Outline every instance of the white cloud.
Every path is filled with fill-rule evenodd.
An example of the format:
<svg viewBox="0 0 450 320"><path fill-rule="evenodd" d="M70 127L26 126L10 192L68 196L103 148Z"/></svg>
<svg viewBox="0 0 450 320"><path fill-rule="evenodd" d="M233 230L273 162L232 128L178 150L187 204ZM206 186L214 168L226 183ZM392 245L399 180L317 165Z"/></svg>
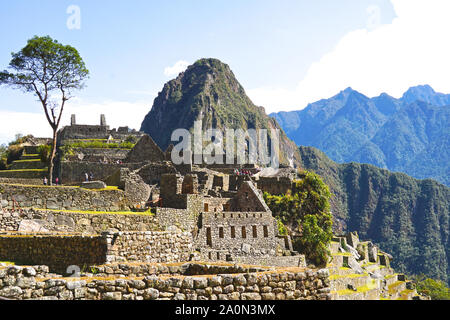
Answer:
<svg viewBox="0 0 450 320"><path fill-rule="evenodd" d="M71 114L76 114L76 120L78 124L100 124L100 114L105 114L107 124L112 128L117 128L120 126L127 126L139 130L142 122L146 114L150 111L151 105L148 101L127 102L121 101L106 101L99 103L86 102L79 99L74 99L69 101L63 113L61 123L61 127L70 124L70 118ZM51 137L52 132L43 112L41 113L30 113L7 111L0 111L0 144L12 141L17 133L25 134L32 134L38 137Z"/></svg>
<svg viewBox="0 0 450 320"><path fill-rule="evenodd" d="M168 77L170 77L177 76L179 73L184 71L189 65L190 64L186 61L182 60L178 61L171 67L166 67L164 70L164 75Z"/></svg>
<svg viewBox="0 0 450 320"><path fill-rule="evenodd" d="M447 77L450 72L450 42L447 41L450 22L448 15L450 11L450 0L391 0L397 16L390 24L380 26L373 30L361 29L353 31L344 36L332 51L326 54L318 61L312 64L303 80L292 90L281 88L259 88L247 91L256 104L265 106L268 112L287 110L298 110L304 108L308 103L329 97L350 86L355 89L369 96L375 96L385 91L394 96L400 96L408 87L420 84L430 84L435 90L443 92L450 92L450 82Z"/></svg>

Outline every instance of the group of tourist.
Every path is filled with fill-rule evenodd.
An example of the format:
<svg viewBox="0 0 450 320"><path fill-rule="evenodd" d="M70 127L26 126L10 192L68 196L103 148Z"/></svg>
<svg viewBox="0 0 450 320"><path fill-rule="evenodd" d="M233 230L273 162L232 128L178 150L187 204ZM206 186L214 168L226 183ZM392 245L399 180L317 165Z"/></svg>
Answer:
<svg viewBox="0 0 450 320"><path fill-rule="evenodd" d="M48 178L45 176L43 179L43 185L50 185ZM56 177L54 183L54 185L60 185L60 181L59 177Z"/></svg>
<svg viewBox="0 0 450 320"><path fill-rule="evenodd" d="M234 169L234 174L237 175L247 175L251 176L252 174L252 172L251 171L246 169L242 169L238 170L239 169Z"/></svg>
<svg viewBox="0 0 450 320"><path fill-rule="evenodd" d="M94 176L92 172L91 171L88 175L87 171L84 175L85 177L85 182L92 181L94 180Z"/></svg>

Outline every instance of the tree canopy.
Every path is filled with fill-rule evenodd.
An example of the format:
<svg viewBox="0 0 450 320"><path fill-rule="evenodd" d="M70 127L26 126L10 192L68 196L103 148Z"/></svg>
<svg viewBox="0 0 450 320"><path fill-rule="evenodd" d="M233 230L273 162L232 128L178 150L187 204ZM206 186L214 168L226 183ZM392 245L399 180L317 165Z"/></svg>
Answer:
<svg viewBox="0 0 450 320"><path fill-rule="evenodd" d="M85 86L84 81L88 76L89 72L85 64L77 50L73 47L69 45L64 45L48 36L41 37L35 36L27 42L26 46L16 53L12 53L12 58L9 64L10 71L6 70L0 73L0 83L22 91L34 93L39 99L43 107L47 120L51 127L53 132L53 142L52 151L50 157L50 164L49 173L51 184L53 172L53 161L55 157L56 147L56 137L61 118L66 101L70 99L73 91L81 89Z"/></svg>

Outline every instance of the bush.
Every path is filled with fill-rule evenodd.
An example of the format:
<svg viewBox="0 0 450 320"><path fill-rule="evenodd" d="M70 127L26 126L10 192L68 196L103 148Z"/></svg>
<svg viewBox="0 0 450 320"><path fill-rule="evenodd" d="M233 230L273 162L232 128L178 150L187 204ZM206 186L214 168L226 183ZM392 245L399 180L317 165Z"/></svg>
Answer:
<svg viewBox="0 0 450 320"><path fill-rule="evenodd" d="M133 143L134 145L137 141L137 140L136 136L130 135L125 139L125 142Z"/></svg>
<svg viewBox="0 0 450 320"><path fill-rule="evenodd" d="M38 153L42 162L47 163L49 163L50 159L50 155L52 150L52 146L50 145L40 145L38 148Z"/></svg>
<svg viewBox="0 0 450 320"><path fill-rule="evenodd" d="M7 147L4 145L0 145L0 170L6 170L7 168Z"/></svg>
<svg viewBox="0 0 450 320"><path fill-rule="evenodd" d="M417 292L423 295L429 296L433 300L450 300L450 294L449 289L444 282L440 281L432 280L434 279L427 278L423 274L414 278L417 284L416 287Z"/></svg>
<svg viewBox="0 0 450 320"><path fill-rule="evenodd" d="M14 161L19 160L23 153L24 149L24 147L20 145L11 145L8 147L7 154L7 164L11 164Z"/></svg>

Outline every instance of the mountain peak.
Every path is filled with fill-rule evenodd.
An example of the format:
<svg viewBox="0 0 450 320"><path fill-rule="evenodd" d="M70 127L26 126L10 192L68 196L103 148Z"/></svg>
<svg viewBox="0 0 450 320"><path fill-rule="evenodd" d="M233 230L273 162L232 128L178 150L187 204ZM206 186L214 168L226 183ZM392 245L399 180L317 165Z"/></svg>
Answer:
<svg viewBox="0 0 450 320"><path fill-rule="evenodd" d="M142 123L141 130L150 135L163 150L171 143L171 133L176 129L183 128L189 130L193 128L195 121L202 120L202 130L213 128L222 130L226 128L235 129L271 129L280 128L277 122L266 115L264 108L254 105L228 65L217 59L211 58L198 59L176 78L166 83L163 89L155 99L152 108ZM295 144L287 138L285 134L281 131L280 152L280 163L289 164L298 154Z"/></svg>
<svg viewBox="0 0 450 320"><path fill-rule="evenodd" d="M448 95L436 92L430 85L419 85L417 86L411 87L405 92L400 100L404 103L409 104L419 100L419 101L423 101L429 103L433 105L438 106L450 105L450 95Z"/></svg>

